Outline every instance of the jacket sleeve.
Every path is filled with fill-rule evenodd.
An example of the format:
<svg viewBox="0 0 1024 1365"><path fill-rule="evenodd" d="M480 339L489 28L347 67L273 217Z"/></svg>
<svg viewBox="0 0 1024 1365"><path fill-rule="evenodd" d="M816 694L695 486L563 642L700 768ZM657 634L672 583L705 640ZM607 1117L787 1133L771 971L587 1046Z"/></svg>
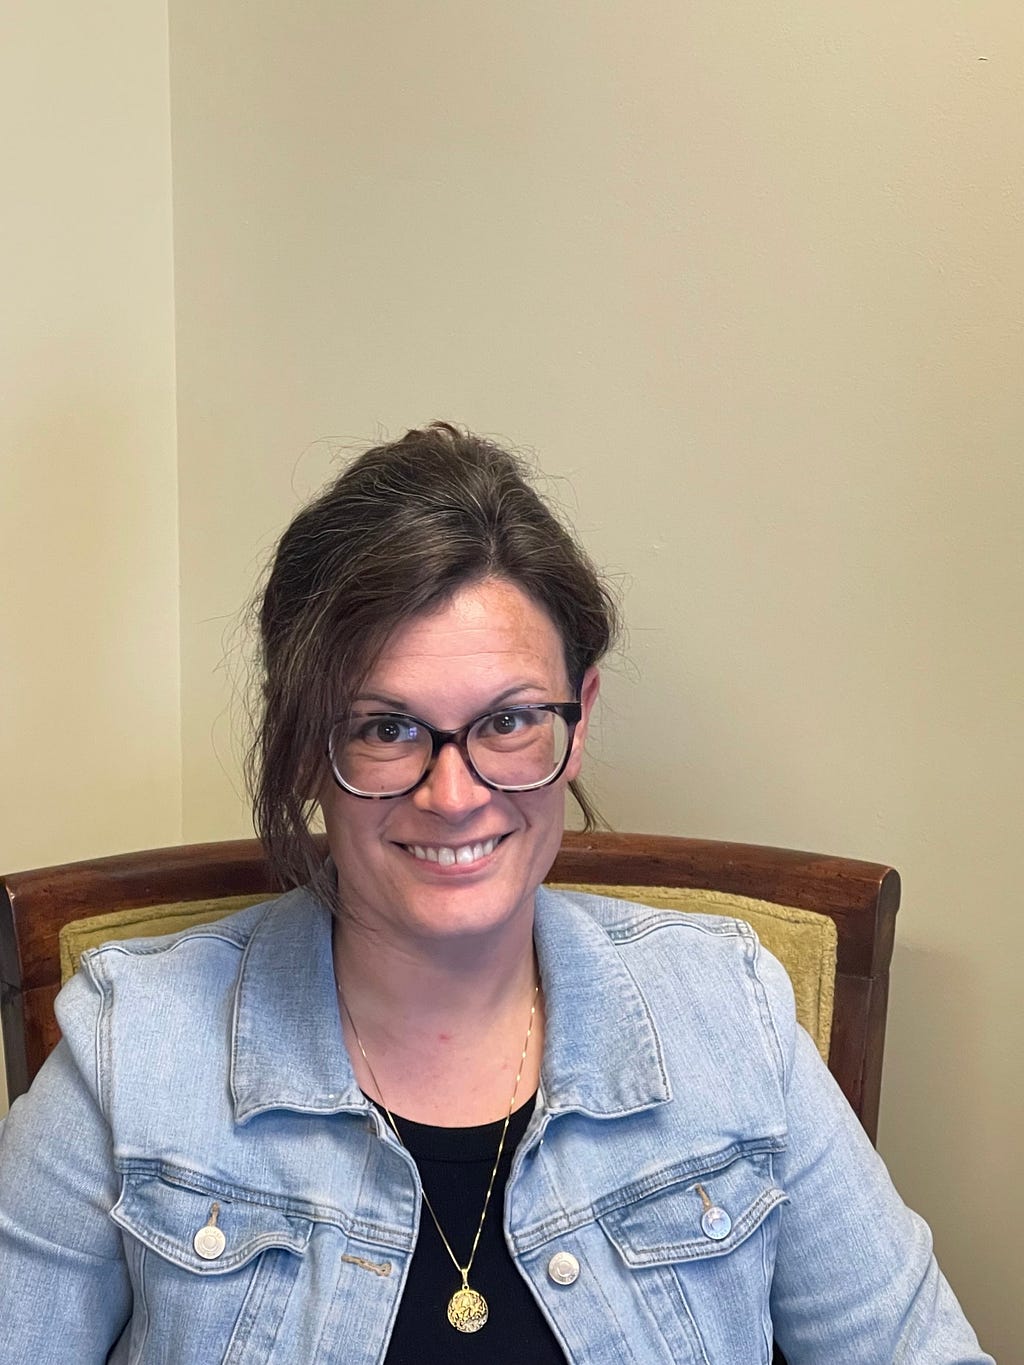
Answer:
<svg viewBox="0 0 1024 1365"><path fill-rule="evenodd" d="M767 989L784 1057L788 1140L776 1166L777 1180L789 1197L782 1209L771 1301L776 1338L790 1365L816 1365L825 1360L841 1365L995 1365L979 1345L935 1259L928 1225L902 1203L883 1164L805 1031L794 1022L788 978L775 959L762 952L757 969Z"/></svg>
<svg viewBox="0 0 1024 1365"><path fill-rule="evenodd" d="M65 1036L43 1067L27 1095L16 1100L0 1127L0 1313L4 1365L103 1365L131 1313L131 1292L119 1229L108 1216L119 1194L112 1159L111 1135L97 1094L94 1038L100 1004L97 991L88 978L80 976L62 992L61 1021Z"/></svg>

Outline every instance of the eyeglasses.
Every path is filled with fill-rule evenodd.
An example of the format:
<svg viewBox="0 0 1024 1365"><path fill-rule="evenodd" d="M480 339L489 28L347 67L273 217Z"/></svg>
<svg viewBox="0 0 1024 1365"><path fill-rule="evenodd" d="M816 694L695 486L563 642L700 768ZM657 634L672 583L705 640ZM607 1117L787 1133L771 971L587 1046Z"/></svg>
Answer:
<svg viewBox="0 0 1024 1365"><path fill-rule="evenodd" d="M354 715L333 725L328 742L328 755L334 780L347 792L366 799L388 799L410 794L429 776L445 744L455 744L472 775L488 789L520 793L543 787L560 777L568 761L574 733L582 714L581 703L576 702L517 705L482 715L457 731L440 730L417 718L403 714L375 712Z"/></svg>

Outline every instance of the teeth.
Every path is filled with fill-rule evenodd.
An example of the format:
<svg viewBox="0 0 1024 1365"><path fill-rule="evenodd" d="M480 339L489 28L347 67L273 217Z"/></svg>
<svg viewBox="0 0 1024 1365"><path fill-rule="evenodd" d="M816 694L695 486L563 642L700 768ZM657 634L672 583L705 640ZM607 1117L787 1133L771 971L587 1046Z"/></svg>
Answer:
<svg viewBox="0 0 1024 1365"><path fill-rule="evenodd" d="M408 847L415 857L422 861L434 862L446 867L456 865L470 865L493 852L499 841L498 837L485 841L456 847L446 846L439 847L412 845Z"/></svg>

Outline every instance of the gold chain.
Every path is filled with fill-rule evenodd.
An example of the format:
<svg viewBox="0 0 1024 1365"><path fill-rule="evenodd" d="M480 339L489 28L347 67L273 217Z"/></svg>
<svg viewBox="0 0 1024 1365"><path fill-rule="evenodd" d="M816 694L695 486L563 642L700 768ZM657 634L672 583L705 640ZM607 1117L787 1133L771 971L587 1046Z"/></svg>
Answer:
<svg viewBox="0 0 1024 1365"><path fill-rule="evenodd" d="M462 1280L461 1288L456 1291L448 1304L448 1317L453 1326L464 1332L475 1332L486 1323L488 1310L483 1296L468 1286L468 1279L478 1247L505 1144L511 1116L513 1112L533 1030L540 987L539 979L532 998L528 1025L510 1101L503 1125L497 1153L491 1172L481 1213L467 1264L461 1266L423 1188L422 1196L444 1246ZM347 1004L338 988L338 995L370 1077L378 1094L382 1108L399 1143L408 1151L395 1120L384 1099L382 1088L376 1077Z"/></svg>

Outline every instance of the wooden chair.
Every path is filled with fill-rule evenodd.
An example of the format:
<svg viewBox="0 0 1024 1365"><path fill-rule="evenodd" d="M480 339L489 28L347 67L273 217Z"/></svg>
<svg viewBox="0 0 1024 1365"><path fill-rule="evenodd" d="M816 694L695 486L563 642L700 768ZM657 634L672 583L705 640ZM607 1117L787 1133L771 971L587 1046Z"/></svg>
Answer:
<svg viewBox="0 0 1024 1365"><path fill-rule="evenodd" d="M785 906L784 921L812 911L836 925L836 961L830 1035L826 1015L823 1051L832 1071L872 1141L876 1137L889 971L900 891L899 875L889 867L824 855L732 843L649 835L568 833L549 880L647 899L646 887L656 902L672 904L678 888L683 906L741 913L730 897L754 898L748 916L760 929L758 914ZM168 931L201 916L207 918L279 892L257 840L244 840L140 852L0 877L0 1007L10 1100L24 1092L59 1036L52 1005L61 983L61 930L88 916L171 906ZM725 903L705 906L693 892L725 893ZM104 937L130 937L131 927Z"/></svg>

